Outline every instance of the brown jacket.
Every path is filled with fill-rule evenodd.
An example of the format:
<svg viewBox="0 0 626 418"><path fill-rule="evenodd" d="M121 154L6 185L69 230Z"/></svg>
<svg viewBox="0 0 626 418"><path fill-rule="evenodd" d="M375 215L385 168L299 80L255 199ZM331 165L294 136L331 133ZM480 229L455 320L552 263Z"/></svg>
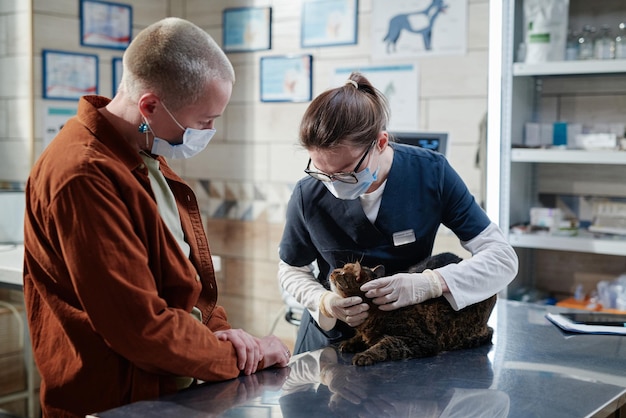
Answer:
<svg viewBox="0 0 626 418"><path fill-rule="evenodd" d="M96 110L109 102L107 98L91 96L80 99L77 115L67 123L37 161L28 180L25 225L24 291L34 356L42 378L41 397L44 416L57 417L81 416L135 401L156 397L176 390L174 376L189 376L208 381L224 380L238 376L236 355L231 342L218 341L212 331L230 329L224 309L216 305L217 291L210 251L194 193L160 158L161 169L176 198L186 239L191 248L190 260L186 257L160 217L150 185L147 169L139 155ZM188 314L195 305L202 311L203 324Z"/></svg>

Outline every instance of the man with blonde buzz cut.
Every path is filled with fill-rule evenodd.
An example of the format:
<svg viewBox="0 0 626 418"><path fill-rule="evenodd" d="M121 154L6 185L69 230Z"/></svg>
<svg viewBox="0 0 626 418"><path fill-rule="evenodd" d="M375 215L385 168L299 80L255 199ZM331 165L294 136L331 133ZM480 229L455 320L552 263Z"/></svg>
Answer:
<svg viewBox="0 0 626 418"><path fill-rule="evenodd" d="M114 99L90 95L80 99L77 115L69 121L41 155L32 170L26 188L24 292L34 357L41 376L41 401L43 417L77 417L145 399L156 398L200 381L219 381L253 373L266 367L286 367L291 352L276 336L258 338L230 326L224 309L217 304L217 287L209 248L194 191L166 164L169 158L189 158L204 150L215 132L214 121L223 114L231 95L235 77L233 67L214 40L199 27L183 19L169 18L156 22L139 33L124 53L122 82Z"/></svg>

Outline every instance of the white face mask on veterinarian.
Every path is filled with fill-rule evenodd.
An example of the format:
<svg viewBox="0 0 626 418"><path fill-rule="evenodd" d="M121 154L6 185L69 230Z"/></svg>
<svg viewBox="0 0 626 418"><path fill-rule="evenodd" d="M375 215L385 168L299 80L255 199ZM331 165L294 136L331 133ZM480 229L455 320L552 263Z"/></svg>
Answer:
<svg viewBox="0 0 626 418"><path fill-rule="evenodd" d="M326 187L336 198L344 200L353 200L365 193L376 180L379 169L379 166L372 174L368 166L365 169L358 173L354 174L358 181L357 183L352 184L339 181L326 181L322 182Z"/></svg>

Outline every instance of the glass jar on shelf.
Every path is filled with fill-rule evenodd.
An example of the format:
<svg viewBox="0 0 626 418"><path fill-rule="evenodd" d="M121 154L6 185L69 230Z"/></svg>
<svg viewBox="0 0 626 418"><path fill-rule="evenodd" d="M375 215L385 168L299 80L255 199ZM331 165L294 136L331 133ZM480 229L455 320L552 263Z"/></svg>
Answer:
<svg viewBox="0 0 626 418"><path fill-rule="evenodd" d="M578 54L579 48L578 39L580 34L569 29L566 44L565 60L569 61L578 59Z"/></svg>
<svg viewBox="0 0 626 418"><path fill-rule="evenodd" d="M608 25L603 25L594 40L594 58L600 60L611 59L615 59L615 40Z"/></svg>
<svg viewBox="0 0 626 418"><path fill-rule="evenodd" d="M626 59L626 22L623 22L618 25L618 30L617 34L615 38L615 59Z"/></svg>
<svg viewBox="0 0 626 418"><path fill-rule="evenodd" d="M594 48L593 43L595 31L595 28L589 25L585 25L582 30L581 34L578 38L578 60L589 60L594 58Z"/></svg>

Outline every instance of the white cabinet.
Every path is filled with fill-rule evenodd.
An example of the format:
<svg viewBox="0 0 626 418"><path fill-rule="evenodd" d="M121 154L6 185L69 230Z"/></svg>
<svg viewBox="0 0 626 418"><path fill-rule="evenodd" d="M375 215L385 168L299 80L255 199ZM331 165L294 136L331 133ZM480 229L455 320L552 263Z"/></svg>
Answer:
<svg viewBox="0 0 626 418"><path fill-rule="evenodd" d="M583 284L588 292L595 286L595 282L626 272L626 237L594 234L582 229L576 236L516 233L510 232L511 226L527 223L530 217L530 207L548 206L562 198L574 203L596 198L626 199L626 151L606 150L591 151L570 149L532 149L523 147L524 126L528 122L551 123L555 121L588 124L626 124L626 60L597 60L550 62L535 64L515 62L515 53L523 37L523 0L504 0L500 2L490 2L490 75L487 171L487 211L492 219L497 221L520 256L520 272L511 286L541 289L561 299L572 292L577 284ZM576 31L585 23L599 27L605 23L615 28L620 21L626 21L626 3L622 0L570 0L569 26Z"/></svg>

